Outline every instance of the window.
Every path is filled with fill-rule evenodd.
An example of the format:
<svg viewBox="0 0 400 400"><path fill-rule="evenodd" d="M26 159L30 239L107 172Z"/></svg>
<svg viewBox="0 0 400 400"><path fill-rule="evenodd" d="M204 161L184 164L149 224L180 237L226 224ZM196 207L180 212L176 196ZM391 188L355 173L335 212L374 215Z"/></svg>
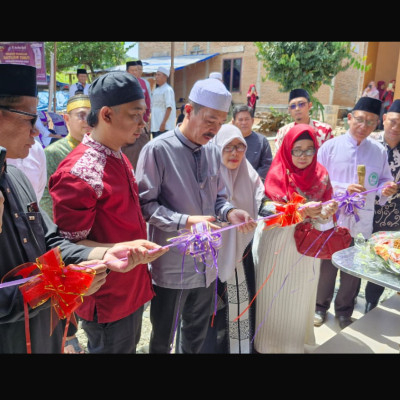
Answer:
<svg viewBox="0 0 400 400"><path fill-rule="evenodd" d="M227 59L223 60L223 81L228 90L232 92L240 92L241 72L242 61L241 57L236 59Z"/></svg>
<svg viewBox="0 0 400 400"><path fill-rule="evenodd" d="M204 52L205 51L201 49L199 45L196 45L192 46L192 51L191 49L190 54L196 55L197 54L203 54Z"/></svg>

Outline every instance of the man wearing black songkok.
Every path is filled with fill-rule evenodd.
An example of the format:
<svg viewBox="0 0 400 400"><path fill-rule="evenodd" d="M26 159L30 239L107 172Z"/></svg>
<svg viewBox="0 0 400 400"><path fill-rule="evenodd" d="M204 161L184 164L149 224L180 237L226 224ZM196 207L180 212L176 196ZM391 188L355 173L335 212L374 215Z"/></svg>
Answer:
<svg viewBox="0 0 400 400"><path fill-rule="evenodd" d="M91 111L87 119L89 125L93 127L92 132L84 136L82 141L61 163L49 181L49 190L53 200L53 215L62 235L70 240L93 244L127 242L134 240L142 240L148 245L143 249L156 248L154 244L147 242L146 224L143 218L140 207L137 186L132 166L128 159L121 151L122 146L132 143L140 136L144 123L143 116L146 110L143 92L136 78L125 72L110 72L94 80L89 91ZM78 308L77 313L82 321L82 326L88 337L88 349L90 353L135 353L137 344L140 338L142 317L144 304L151 300L154 294L150 275L147 264L166 252L162 250L146 258L143 263L125 274L119 274L112 271L107 277L107 282L93 296L88 296L85 302Z"/></svg>
<svg viewBox="0 0 400 400"><path fill-rule="evenodd" d="M74 96L76 94L83 94L88 95L89 87L90 89L90 84L87 83L88 77L87 70L85 69L77 69L77 76L78 82L75 83L70 86L70 90L69 91L70 97Z"/></svg>
<svg viewBox="0 0 400 400"><path fill-rule="evenodd" d="M332 132L332 127L328 124L311 118L310 113L312 106L309 94L305 89L292 89L289 94L288 111L294 121L280 128L277 132L275 143L276 151L281 146L283 138L288 131L296 124L305 124L313 126L316 131L316 136L320 147L324 142L333 137Z"/></svg>

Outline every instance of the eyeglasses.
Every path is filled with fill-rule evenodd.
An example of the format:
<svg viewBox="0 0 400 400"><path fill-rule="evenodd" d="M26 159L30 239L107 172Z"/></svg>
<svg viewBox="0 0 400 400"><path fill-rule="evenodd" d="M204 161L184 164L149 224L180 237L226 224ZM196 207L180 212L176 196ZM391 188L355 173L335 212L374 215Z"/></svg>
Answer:
<svg viewBox="0 0 400 400"><path fill-rule="evenodd" d="M246 146L243 144L240 144L236 145L229 145L224 147L223 151L229 153L234 151L235 149L238 152L244 152L246 150Z"/></svg>
<svg viewBox="0 0 400 400"><path fill-rule="evenodd" d="M291 154L296 157L300 157L304 155L307 156L313 156L316 152L315 148L311 149L309 149L302 151L304 150L298 149L292 149Z"/></svg>
<svg viewBox="0 0 400 400"><path fill-rule="evenodd" d="M28 116L32 118L30 121L32 125L32 127L34 127L38 117L38 115L36 114L29 113L24 111L18 110L13 109L6 106L0 106L0 109L3 109L10 112L22 115Z"/></svg>
<svg viewBox="0 0 400 400"><path fill-rule="evenodd" d="M352 114L352 115L358 125L364 124L369 127L376 126L378 122L378 120L365 120L365 119L361 117L357 117Z"/></svg>
<svg viewBox="0 0 400 400"><path fill-rule="evenodd" d="M307 103L308 102L301 102L296 104L297 103L291 104L289 105L289 109L294 110L298 107L300 109L305 107Z"/></svg>
<svg viewBox="0 0 400 400"><path fill-rule="evenodd" d="M400 120L398 119L394 119L386 118L386 122L388 122L389 123L391 127L395 127L400 126Z"/></svg>
<svg viewBox="0 0 400 400"><path fill-rule="evenodd" d="M76 113L72 113L70 114L80 120L85 121L87 120L88 113L84 112L80 112Z"/></svg>

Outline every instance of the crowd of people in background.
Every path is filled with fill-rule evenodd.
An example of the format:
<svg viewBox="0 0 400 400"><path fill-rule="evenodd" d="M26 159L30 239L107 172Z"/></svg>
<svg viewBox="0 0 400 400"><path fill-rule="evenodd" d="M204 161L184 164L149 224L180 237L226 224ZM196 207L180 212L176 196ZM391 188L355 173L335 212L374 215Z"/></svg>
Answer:
<svg viewBox="0 0 400 400"><path fill-rule="evenodd" d="M66 133L59 135L49 127L49 121L56 125L57 118L38 112L35 67L0 64L0 146L7 150L7 158L0 171L0 278L22 263L33 262L46 251L59 247L65 264L96 265L96 278L75 313L88 339L87 351L93 354L136 353L141 333L143 312L149 305L152 329L148 353L183 353L188 354L209 353L302 353L315 344L314 329L325 323L332 300L336 317L342 330L351 324L355 301L360 289L360 279L341 272L339 289L334 301L334 288L338 271L331 261L305 256L300 258L294 239L296 224L267 226L264 218L278 214L277 204L290 203L297 194L305 200L298 218L312 222L320 230L330 229L334 223L348 228L353 238L361 232L367 240L377 230L398 230L398 221L393 217L400 207L397 183L400 172L400 100L394 99L394 82L370 82L347 116L349 127L344 134L335 137L331 125L311 117L312 101L304 88L292 88L288 98L288 111L293 121L278 129L274 143L275 155L266 136L253 130L259 95L254 84L250 85L244 104L234 105L220 73L214 72L194 84L178 116L173 87L168 84L169 68L159 67L155 75L154 90L144 78L141 60L127 62L125 72L108 72L87 84L87 70L77 69L77 83L72 84L64 118ZM62 323L49 337L50 303L29 309L32 353L83 353L74 325L69 326L65 343ZM26 353L23 298L17 286L0 290L0 353ZM178 246L167 247L171 238L200 229L217 230L230 224L236 227L222 233L222 247L218 250L217 267L184 254ZM359 221L342 213L336 222L339 202L332 198L339 191L360 193L383 185L384 189L366 196L366 208L359 212ZM377 306L383 291L382 286L367 284L365 313ZM365 186L356 182L356 165L361 163L367 168ZM268 285L258 292L268 278Z"/></svg>

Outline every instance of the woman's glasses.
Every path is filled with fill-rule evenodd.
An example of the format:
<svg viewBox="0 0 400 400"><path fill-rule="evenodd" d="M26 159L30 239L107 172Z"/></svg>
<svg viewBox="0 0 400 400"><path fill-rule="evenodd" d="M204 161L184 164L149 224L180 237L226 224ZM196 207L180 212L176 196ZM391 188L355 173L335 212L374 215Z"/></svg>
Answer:
<svg viewBox="0 0 400 400"><path fill-rule="evenodd" d="M300 157L304 155L307 156L312 156L314 155L316 151L314 147L313 149L309 149L302 151L304 150L298 149L292 149L291 154L296 157Z"/></svg>
<svg viewBox="0 0 400 400"><path fill-rule="evenodd" d="M246 150L246 146L243 144L240 144L236 145L229 145L224 147L223 151L229 153L234 151L235 149L238 152L244 152Z"/></svg>

